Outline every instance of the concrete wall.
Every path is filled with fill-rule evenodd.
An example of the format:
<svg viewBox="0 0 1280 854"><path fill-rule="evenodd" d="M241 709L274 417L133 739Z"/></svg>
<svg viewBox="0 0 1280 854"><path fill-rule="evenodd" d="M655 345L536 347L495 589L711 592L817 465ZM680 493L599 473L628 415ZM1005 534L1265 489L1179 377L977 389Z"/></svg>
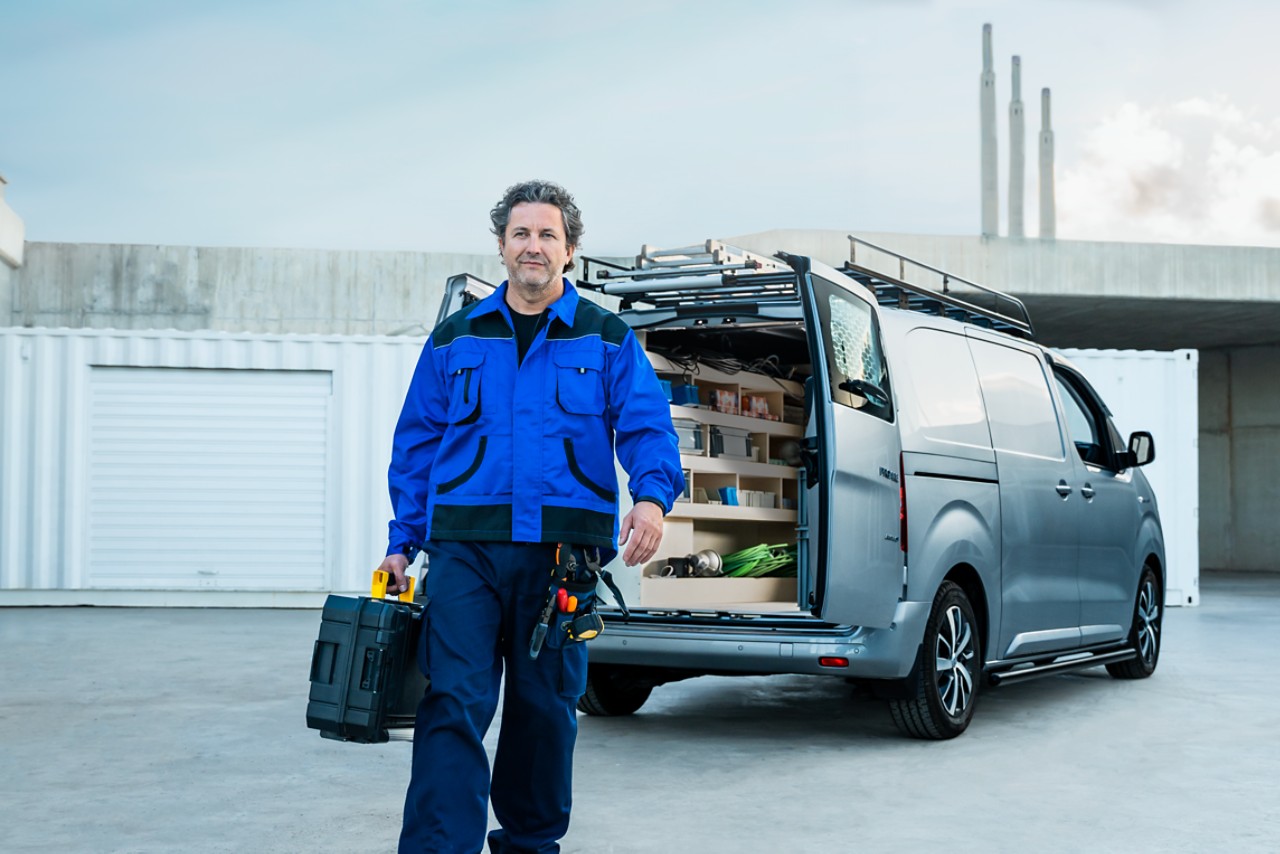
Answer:
<svg viewBox="0 0 1280 854"><path fill-rule="evenodd" d="M12 271L8 284L0 277L0 325L24 327L209 330L236 332L366 334L425 334L433 323L447 277L464 271L495 282L505 277L497 251L490 256L403 252L372 252L42 243L29 243L24 267Z"/></svg>
<svg viewBox="0 0 1280 854"><path fill-rule="evenodd" d="M1274 570L1280 567L1280 434L1280 346L1234 348L1201 352L1200 377L1201 565L1207 569Z"/></svg>
<svg viewBox="0 0 1280 854"><path fill-rule="evenodd" d="M1201 564L1203 568L1233 568L1231 559L1233 535L1231 529L1233 519L1231 479L1231 407L1229 353L1225 350L1206 350L1200 352L1198 397L1200 492L1201 496L1199 525Z"/></svg>
<svg viewBox="0 0 1280 854"><path fill-rule="evenodd" d="M1280 454L1280 346L1239 348L1229 352L1230 384L1230 520L1231 544L1229 566L1240 569L1277 569L1280 550Z"/></svg>

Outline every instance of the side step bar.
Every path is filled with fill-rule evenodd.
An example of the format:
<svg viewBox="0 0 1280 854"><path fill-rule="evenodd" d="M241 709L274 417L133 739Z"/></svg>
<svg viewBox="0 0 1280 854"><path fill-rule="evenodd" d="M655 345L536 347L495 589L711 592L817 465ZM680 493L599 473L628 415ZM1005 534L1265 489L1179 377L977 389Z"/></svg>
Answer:
<svg viewBox="0 0 1280 854"><path fill-rule="evenodd" d="M988 679L993 685L1008 684L1020 681L1094 667L1109 663L1127 660L1137 656L1137 651L1130 648L1107 653L1102 653L1071 660L988 674Z"/></svg>

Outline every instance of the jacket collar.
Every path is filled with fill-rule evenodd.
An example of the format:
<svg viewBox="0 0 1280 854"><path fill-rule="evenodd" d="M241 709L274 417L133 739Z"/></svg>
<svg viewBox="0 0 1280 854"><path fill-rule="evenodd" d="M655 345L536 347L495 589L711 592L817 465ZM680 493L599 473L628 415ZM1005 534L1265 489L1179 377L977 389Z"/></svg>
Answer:
<svg viewBox="0 0 1280 854"><path fill-rule="evenodd" d="M562 278L564 289L563 295L548 306L552 318L557 318L571 329L580 297L576 289L567 278ZM474 318L488 313L499 312L511 323L511 312L505 298L509 283L505 279L495 292L481 301L477 307L470 315Z"/></svg>

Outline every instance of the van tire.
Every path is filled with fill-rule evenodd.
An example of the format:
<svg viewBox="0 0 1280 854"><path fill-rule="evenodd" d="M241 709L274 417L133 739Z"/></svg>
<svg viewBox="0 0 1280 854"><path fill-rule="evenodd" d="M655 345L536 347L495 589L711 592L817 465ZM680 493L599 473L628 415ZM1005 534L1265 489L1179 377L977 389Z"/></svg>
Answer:
<svg viewBox="0 0 1280 854"><path fill-rule="evenodd" d="M1149 677L1155 670L1158 664L1162 632L1162 601L1160 584L1156 573L1150 565L1145 565L1139 582L1129 640L1137 653L1136 657L1124 661L1105 665L1110 676L1119 679L1139 679Z"/></svg>
<svg viewBox="0 0 1280 854"><path fill-rule="evenodd" d="M962 588L948 580L941 585L936 595L925 630L913 697L888 702L894 724L905 734L917 738L939 740L954 738L964 732L971 720L982 676L981 639L972 607ZM941 658L952 665L940 671L937 664Z"/></svg>
<svg viewBox="0 0 1280 854"><path fill-rule="evenodd" d="M577 702L577 710L591 716L620 716L633 714L646 702L654 686L651 681L632 675L626 667L589 663L586 690Z"/></svg>

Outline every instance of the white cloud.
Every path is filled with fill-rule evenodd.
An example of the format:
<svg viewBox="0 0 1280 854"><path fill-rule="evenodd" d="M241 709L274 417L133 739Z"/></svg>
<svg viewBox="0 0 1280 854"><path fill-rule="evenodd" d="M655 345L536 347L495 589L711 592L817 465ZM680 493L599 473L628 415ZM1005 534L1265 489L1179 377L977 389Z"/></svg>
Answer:
<svg viewBox="0 0 1280 854"><path fill-rule="evenodd" d="M1101 120L1086 136L1078 163L1058 170L1058 236L1069 239L1280 246L1280 121L1263 121L1225 97L1211 99L1195 98L1171 104L1144 108L1129 102Z"/></svg>

